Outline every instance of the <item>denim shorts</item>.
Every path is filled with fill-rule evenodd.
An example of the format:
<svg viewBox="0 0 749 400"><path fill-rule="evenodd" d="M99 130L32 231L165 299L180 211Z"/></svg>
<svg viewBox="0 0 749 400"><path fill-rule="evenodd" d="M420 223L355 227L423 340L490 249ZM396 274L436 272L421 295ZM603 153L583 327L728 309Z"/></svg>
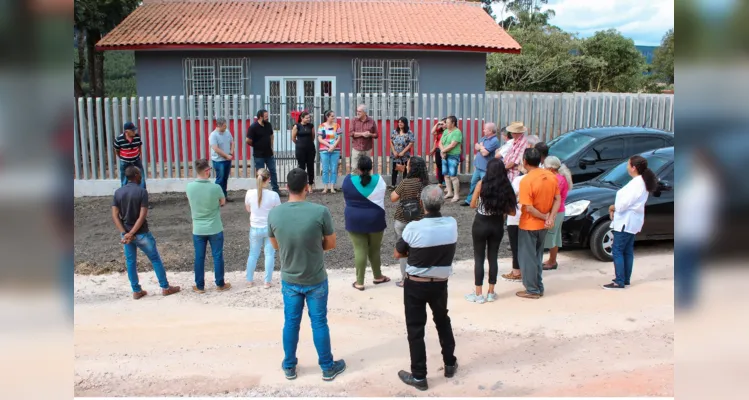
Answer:
<svg viewBox="0 0 749 400"><path fill-rule="evenodd" d="M442 171L444 176L449 176L454 177L458 175L458 167L460 163L460 155L449 155L442 159Z"/></svg>

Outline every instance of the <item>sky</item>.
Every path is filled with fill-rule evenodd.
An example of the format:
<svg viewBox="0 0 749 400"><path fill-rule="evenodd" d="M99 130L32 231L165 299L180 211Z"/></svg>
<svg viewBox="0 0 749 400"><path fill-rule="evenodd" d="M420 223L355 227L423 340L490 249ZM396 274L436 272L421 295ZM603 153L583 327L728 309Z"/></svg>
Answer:
<svg viewBox="0 0 749 400"><path fill-rule="evenodd" d="M615 28L625 36L633 39L636 45L658 46L667 30L674 27L674 0L550 0L549 5L544 7L553 9L557 14L549 22L569 32L576 32L582 37L590 37L597 31ZM501 6L494 5L494 12L499 20L501 14Z"/></svg>

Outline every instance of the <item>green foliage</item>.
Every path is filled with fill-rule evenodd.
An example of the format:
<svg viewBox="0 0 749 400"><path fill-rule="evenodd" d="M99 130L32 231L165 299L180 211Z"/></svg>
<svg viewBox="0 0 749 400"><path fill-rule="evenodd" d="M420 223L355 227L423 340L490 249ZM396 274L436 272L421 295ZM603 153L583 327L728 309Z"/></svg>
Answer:
<svg viewBox="0 0 749 400"><path fill-rule="evenodd" d="M134 58L134 53L131 51L108 51L105 56L104 69L105 97L127 97L136 96L137 92L136 87L136 82ZM87 94L89 89L89 77L85 70L82 79L82 85ZM74 48L74 59L77 61L78 52Z"/></svg>
<svg viewBox="0 0 749 400"><path fill-rule="evenodd" d="M655 52L653 62L653 70L657 77L667 84L674 84L674 29L670 29L664 36L662 40L661 45Z"/></svg>
<svg viewBox="0 0 749 400"><path fill-rule="evenodd" d="M580 39L575 35L564 31L557 27L532 24L514 26L508 31L522 46L522 54L489 54L487 65L487 90L558 92L591 91L632 92L643 90L656 91L656 84L645 87L649 83L643 73L646 67L645 60L632 41L613 30L599 32L589 39Z"/></svg>
<svg viewBox="0 0 749 400"><path fill-rule="evenodd" d="M599 31L593 36L582 41L581 50L581 55L599 59L605 62L598 68L582 71L578 75L579 85L591 91L624 92L636 92L641 88L644 81L644 73L647 67L644 57L636 48L633 40L625 37L613 28L605 31Z"/></svg>

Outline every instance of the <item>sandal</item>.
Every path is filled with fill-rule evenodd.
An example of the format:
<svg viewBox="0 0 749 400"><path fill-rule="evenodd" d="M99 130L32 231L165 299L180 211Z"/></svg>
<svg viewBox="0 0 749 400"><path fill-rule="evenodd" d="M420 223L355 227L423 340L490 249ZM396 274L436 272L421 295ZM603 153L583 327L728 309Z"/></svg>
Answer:
<svg viewBox="0 0 749 400"><path fill-rule="evenodd" d="M352 287L357 290L362 291L366 290L365 289L364 287L358 287L356 282L354 282L353 284L352 282Z"/></svg>
<svg viewBox="0 0 749 400"><path fill-rule="evenodd" d="M404 281L402 280L397 282L396 281L396 286L401 287L401 288L404 287Z"/></svg>
<svg viewBox="0 0 749 400"><path fill-rule="evenodd" d="M553 265L549 264L543 264L543 270L556 270L558 267L558 263L554 263Z"/></svg>
<svg viewBox="0 0 749 400"><path fill-rule="evenodd" d="M373 283L376 285L386 283L391 281L391 279L390 278L386 276L382 276L382 280L378 281L377 280L373 280Z"/></svg>

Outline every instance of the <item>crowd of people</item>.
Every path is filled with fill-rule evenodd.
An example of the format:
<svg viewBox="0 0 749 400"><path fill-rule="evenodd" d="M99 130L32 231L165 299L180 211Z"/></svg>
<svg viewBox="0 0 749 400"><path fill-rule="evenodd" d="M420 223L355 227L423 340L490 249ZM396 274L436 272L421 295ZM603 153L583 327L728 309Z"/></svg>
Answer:
<svg viewBox="0 0 749 400"><path fill-rule="evenodd" d="M411 370L397 373L403 382L420 390L428 389L424 336L427 304L432 311L442 350L445 377L455 376L458 366L448 306L447 283L452 271L458 237L457 219L441 214L445 201L460 202L458 166L462 161L463 136L453 115L432 126L434 156L437 161L437 185L430 183L426 159L411 154L416 140L405 117L399 120L391 136L391 156L393 171L389 186L383 176L374 172L371 151L378 136L376 123L367 114L366 106L360 105L348 136L352 142L352 173L345 175L340 189L343 193L345 228L354 249L355 278L351 288L364 292L367 264L371 269L375 286L392 281L382 273L382 242L388 225L385 201L397 203L392 223L396 244L391 255L400 261L400 274L395 284L403 289L405 317L411 360ZM323 121L316 130L309 113L300 113L292 134L299 166L287 174L288 201L281 201L273 154L273 132L266 110L260 110L245 139L253 149L256 171L256 186L245 193L245 208L249 214L249 252L246 269L246 286L254 286L254 275L261 251L265 258L264 288L271 288L276 253L279 259L284 310L283 346L285 354L282 366L287 379L296 379L296 352L303 309L307 305L324 381L333 379L347 368L344 361L333 359L327 317L328 283L323 253L336 247L335 227L329 208L306 200L315 183L314 162L316 150L320 152L325 192L334 193L343 135L332 110L323 114ZM558 269L557 253L562 244L561 235L565 198L573 183L569 171L559 159L548 155L549 147L535 136L529 136L522 122L512 122L498 134L495 124L485 123L482 136L474 145L474 167L468 197L460 204L476 210L471 231L474 251L474 287L464 300L478 304L497 301L495 287L499 274L498 256L506 225L512 256L511 271L500 277L525 286L515 294L524 299L541 299L544 295L543 271ZM210 138L212 165L204 158L193 163L198 178L188 184L186 190L192 219L194 251L195 293L205 293L204 266L207 247L211 247L216 291L226 291L232 287L224 278L222 207L227 200L227 180L235 148L225 120L219 118ZM136 300L148 295L137 282L136 253L140 248L151 261L164 296L178 293L182 288L170 285L147 222L149 203L140 157L140 138L133 123L126 123L115 145L124 179L112 202L112 218L121 235L133 296ZM622 289L631 283L634 235L642 228L645 201L657 183L644 158L636 156L629 160L630 183L620 189L609 210L614 234L615 279L603 288ZM485 263L488 262L488 287L484 293ZM549 249L549 260L543 261L544 250Z"/></svg>

